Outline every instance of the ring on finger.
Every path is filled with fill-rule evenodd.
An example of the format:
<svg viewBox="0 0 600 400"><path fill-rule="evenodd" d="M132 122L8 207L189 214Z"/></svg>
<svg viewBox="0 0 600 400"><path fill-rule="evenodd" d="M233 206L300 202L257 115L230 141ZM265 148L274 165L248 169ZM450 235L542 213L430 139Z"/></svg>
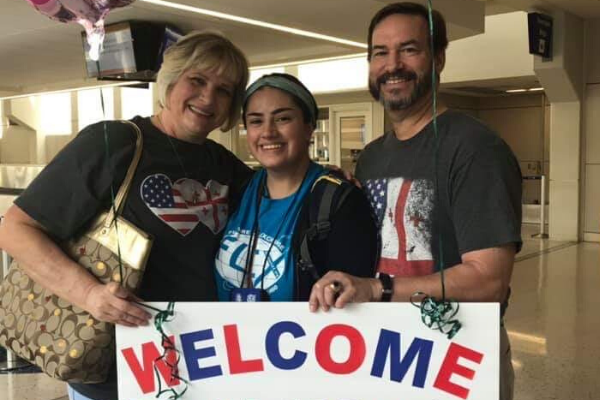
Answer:
<svg viewBox="0 0 600 400"><path fill-rule="evenodd" d="M331 283L327 286L335 293L337 293L342 290L342 286L339 282L335 281Z"/></svg>

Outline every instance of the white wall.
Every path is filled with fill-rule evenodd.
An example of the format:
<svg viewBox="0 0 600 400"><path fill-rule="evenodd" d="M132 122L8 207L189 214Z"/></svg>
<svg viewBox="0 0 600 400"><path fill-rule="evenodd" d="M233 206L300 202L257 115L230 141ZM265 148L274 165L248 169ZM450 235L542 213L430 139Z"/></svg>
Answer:
<svg viewBox="0 0 600 400"><path fill-rule="evenodd" d="M475 36L451 42L448 48L446 66L441 78L443 83L461 82L527 76L534 76L533 65L533 58L528 51L527 13L523 12L508 13L485 17L485 33Z"/></svg>
<svg viewBox="0 0 600 400"><path fill-rule="evenodd" d="M584 95L583 126L583 141L584 147L582 168L584 176L583 213L583 232L584 240L600 241L600 19L586 21L586 60L585 64L586 70L586 87Z"/></svg>
<svg viewBox="0 0 600 400"><path fill-rule="evenodd" d="M0 154L0 159L3 164L36 164L36 148L35 131L23 127L15 126L10 126L4 133L1 141Z"/></svg>
<svg viewBox="0 0 600 400"><path fill-rule="evenodd" d="M550 190L549 233L550 239L576 241L580 239L580 216L581 198L580 194L581 182L580 175L581 153L581 126L582 104L578 101L551 103L550 127L551 131L550 154L552 174L550 176Z"/></svg>
<svg viewBox="0 0 600 400"><path fill-rule="evenodd" d="M585 178L584 183L583 225L584 239L600 241L600 112L600 56L600 18L586 22L586 58L586 78L587 84L585 93L584 126L584 142L585 148L583 168Z"/></svg>
<svg viewBox="0 0 600 400"><path fill-rule="evenodd" d="M549 110L545 106L544 95L538 94L534 95L526 95L489 98L482 98L478 105L478 118L498 133L511 148L518 160L524 176L534 176L542 173L548 175L548 165L549 159L547 137L546 114ZM523 204L541 204L541 180L525 180L523 184Z"/></svg>
<svg viewBox="0 0 600 400"><path fill-rule="evenodd" d="M600 83L600 19L596 19L594 20L590 20L586 22L586 68L587 72L586 77L587 84Z"/></svg>

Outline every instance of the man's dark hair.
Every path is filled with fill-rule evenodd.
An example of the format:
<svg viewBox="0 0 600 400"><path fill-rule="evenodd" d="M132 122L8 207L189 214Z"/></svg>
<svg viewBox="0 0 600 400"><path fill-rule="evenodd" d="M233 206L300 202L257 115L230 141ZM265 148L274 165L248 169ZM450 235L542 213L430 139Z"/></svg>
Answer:
<svg viewBox="0 0 600 400"><path fill-rule="evenodd" d="M396 14L419 16L425 19L429 28L429 15L427 7L417 3L407 2L391 3L378 11L374 16L371 21L368 32L368 60L370 61L372 53L372 41L373 31L380 22L389 16ZM433 45L436 56L445 51L448 45L446 25L445 19L439 11L433 10L432 14L433 26ZM428 39L430 33L428 30Z"/></svg>

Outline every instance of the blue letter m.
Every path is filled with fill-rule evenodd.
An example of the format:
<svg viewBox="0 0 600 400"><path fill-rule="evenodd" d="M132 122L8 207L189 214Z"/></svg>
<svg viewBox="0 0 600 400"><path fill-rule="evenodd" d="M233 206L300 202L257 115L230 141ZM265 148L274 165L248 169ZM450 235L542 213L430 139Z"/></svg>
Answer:
<svg viewBox="0 0 600 400"><path fill-rule="evenodd" d="M422 388L424 387L432 351L433 342L425 339L415 338L406 352L404 358L401 357L400 350L400 333L382 329L380 335L374 358L371 375L382 378L388 354L390 355L390 379L401 383L416 357L417 363L415 374L413 381L413 386Z"/></svg>

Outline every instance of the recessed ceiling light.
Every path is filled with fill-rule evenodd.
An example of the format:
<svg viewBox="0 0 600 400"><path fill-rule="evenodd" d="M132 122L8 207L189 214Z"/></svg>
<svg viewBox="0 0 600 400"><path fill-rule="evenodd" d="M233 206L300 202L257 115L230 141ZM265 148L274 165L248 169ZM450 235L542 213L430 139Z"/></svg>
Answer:
<svg viewBox="0 0 600 400"><path fill-rule="evenodd" d="M545 89L542 87L534 87L536 88L531 88L527 90L529 91L542 91Z"/></svg>
<svg viewBox="0 0 600 400"><path fill-rule="evenodd" d="M511 90L506 90L506 93L520 93L525 92L528 90L526 89L513 89Z"/></svg>
<svg viewBox="0 0 600 400"><path fill-rule="evenodd" d="M162 0L139 0L141 1L165 7L181 10L214 17L250 25L276 30L293 34L337 43L366 49L368 46L364 43L352 41L332 36L321 34L315 32L298 29L282 25L270 23L258 20L238 16L181 4L171 2Z"/></svg>

